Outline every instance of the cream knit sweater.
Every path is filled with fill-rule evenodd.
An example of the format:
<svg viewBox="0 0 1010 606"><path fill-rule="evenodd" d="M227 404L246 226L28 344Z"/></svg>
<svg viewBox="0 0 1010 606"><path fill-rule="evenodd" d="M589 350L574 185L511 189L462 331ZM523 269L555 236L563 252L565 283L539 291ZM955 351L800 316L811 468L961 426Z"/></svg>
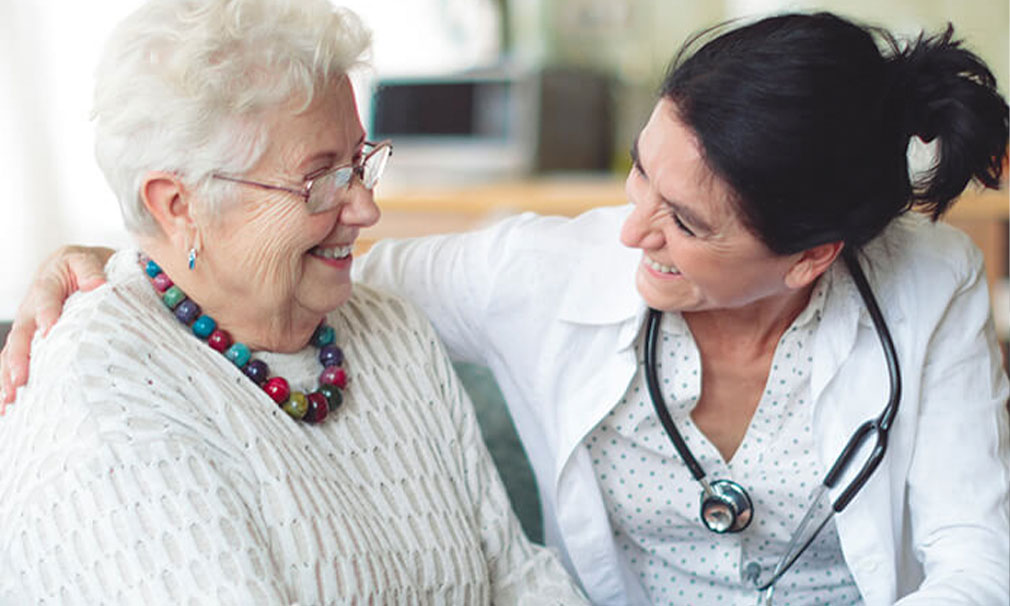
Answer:
<svg viewBox="0 0 1010 606"><path fill-rule="evenodd" d="M75 296L51 334L35 342L29 384L0 423L0 604L58 603L73 604L583 604L582 596L552 553L525 539L479 433L472 408L428 322L401 300L357 285L353 298L330 315L350 378L344 404L319 426L293 421L221 355L196 338L162 306L131 251L117 254L109 264L109 284L94 292ZM297 389L313 388L320 369L311 348L293 355L259 355Z"/></svg>

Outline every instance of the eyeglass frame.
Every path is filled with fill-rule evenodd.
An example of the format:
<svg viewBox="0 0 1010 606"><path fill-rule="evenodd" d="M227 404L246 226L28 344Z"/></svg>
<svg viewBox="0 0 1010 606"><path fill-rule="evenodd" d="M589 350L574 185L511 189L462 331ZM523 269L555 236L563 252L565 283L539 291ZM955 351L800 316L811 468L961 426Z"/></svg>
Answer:
<svg viewBox="0 0 1010 606"><path fill-rule="evenodd" d="M311 195L313 185L322 178L343 169L351 168L352 172L345 186L348 191L356 176L364 187L369 190L373 189L382 173L379 173L371 187L364 183L364 174L365 166L368 160L383 149L389 149L387 158L392 155L393 146L391 140L387 139L377 142L364 141L363 145L373 148L363 156L359 162L353 162L329 168L311 179L300 189L288 186L277 185L219 173L212 174L211 178L274 191L283 191L300 196L308 206ZM324 212L334 207L324 209L309 212Z"/></svg>

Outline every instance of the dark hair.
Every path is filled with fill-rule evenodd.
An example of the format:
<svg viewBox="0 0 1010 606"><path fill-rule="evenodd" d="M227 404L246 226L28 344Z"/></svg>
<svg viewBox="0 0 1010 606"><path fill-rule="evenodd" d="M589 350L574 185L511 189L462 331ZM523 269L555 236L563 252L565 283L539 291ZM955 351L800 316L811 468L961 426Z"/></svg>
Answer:
<svg viewBox="0 0 1010 606"><path fill-rule="evenodd" d="M697 135L709 168L732 187L738 207L750 228L774 251L783 255L839 239L855 250L880 233L891 220L916 205L938 218L974 177L987 187L998 188L1008 137L1008 107L996 90L995 78L982 61L953 38L953 26L937 36L923 36L904 45L883 29L862 27L829 13L777 15L718 35L690 54L689 50L721 28L701 33L684 44L667 73L660 92L675 104L679 119ZM939 160L919 183L910 183L906 153L912 135L927 140L938 139Z"/></svg>

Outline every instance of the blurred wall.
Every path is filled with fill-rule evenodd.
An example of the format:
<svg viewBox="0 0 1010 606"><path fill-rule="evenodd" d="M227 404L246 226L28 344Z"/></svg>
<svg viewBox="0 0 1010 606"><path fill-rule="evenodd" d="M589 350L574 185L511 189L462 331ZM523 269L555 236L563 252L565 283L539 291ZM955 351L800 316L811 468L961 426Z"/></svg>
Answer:
<svg viewBox="0 0 1010 606"><path fill-rule="evenodd" d="M662 74L682 42L693 32L728 19L763 15L790 10L808 11L828 10L864 23L884 26L901 36L914 36L924 29L928 32L941 30L949 20L954 24L957 35L967 40L968 46L982 57L993 70L1004 94L1008 90L1010 51L1010 3L1004 0L799 0L505 0L510 27L509 49L520 61L530 64L555 64L589 66L605 70L614 77L617 120L615 138L615 170L623 170L628 145L649 115Z"/></svg>

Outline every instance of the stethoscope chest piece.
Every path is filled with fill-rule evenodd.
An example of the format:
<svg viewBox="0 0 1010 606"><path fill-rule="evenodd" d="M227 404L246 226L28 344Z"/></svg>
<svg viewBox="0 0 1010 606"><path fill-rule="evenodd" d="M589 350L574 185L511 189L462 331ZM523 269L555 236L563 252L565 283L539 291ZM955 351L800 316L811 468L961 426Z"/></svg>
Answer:
<svg viewBox="0 0 1010 606"><path fill-rule="evenodd" d="M707 490L703 491L701 497L701 519L706 527L710 530L717 533L735 533L743 530L751 523L753 516L753 505L748 493L738 484L728 479L721 479L710 483Z"/></svg>

